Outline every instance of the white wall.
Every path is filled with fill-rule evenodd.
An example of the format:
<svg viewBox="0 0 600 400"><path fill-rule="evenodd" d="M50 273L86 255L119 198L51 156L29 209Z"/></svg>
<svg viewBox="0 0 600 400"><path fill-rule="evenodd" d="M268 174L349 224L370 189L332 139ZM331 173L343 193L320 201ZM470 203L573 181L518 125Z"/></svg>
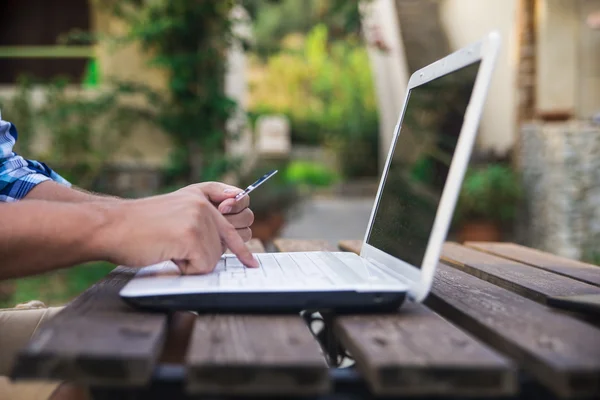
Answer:
<svg viewBox="0 0 600 400"><path fill-rule="evenodd" d="M579 55L580 63L580 72L578 103L580 116L583 118L588 118L593 115L600 113L600 29L594 30L584 22L591 13L600 11L600 0L580 0L579 21L579 27L581 38Z"/></svg>
<svg viewBox="0 0 600 400"><path fill-rule="evenodd" d="M542 111L559 110L573 110L575 117L587 119L600 111L600 31L591 29L585 22L588 15L600 9L600 0L542 0L540 4L540 10L538 22L537 86L538 109Z"/></svg>
<svg viewBox="0 0 600 400"><path fill-rule="evenodd" d="M491 85L481 123L481 128L478 137L478 150L493 151L498 154L504 154L511 149L516 137L515 127L517 98L516 84L517 72L517 60L516 56L517 44L516 30L517 26L517 0L442 0L441 17L453 50L457 50L461 47L477 40L491 30L498 30L502 36L503 42L501 51Z"/></svg>
<svg viewBox="0 0 600 400"><path fill-rule="evenodd" d="M537 76L536 94L537 110L542 111L567 110L577 112L577 90L580 72L579 67L579 26L583 23L579 20L578 1L568 0L545 0L539 2L540 6L538 18L538 30L536 38L537 44L537 60L536 64Z"/></svg>

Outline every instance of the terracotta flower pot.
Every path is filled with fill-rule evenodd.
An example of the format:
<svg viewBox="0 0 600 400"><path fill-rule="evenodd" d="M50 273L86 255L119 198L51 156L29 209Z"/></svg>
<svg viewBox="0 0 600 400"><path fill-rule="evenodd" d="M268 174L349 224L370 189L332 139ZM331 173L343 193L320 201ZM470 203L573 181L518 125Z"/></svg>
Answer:
<svg viewBox="0 0 600 400"><path fill-rule="evenodd" d="M477 241L494 242L501 241L501 229L495 223L488 221L471 221L463 224L458 232L460 242L473 241Z"/></svg>
<svg viewBox="0 0 600 400"><path fill-rule="evenodd" d="M261 218L256 218L251 228L253 238L259 239L264 243L270 242L278 236L285 223L285 218L283 212L279 213L273 213Z"/></svg>
<svg viewBox="0 0 600 400"><path fill-rule="evenodd" d="M541 110L537 112L538 116L542 121L549 122L558 122L567 121L573 118L574 114L573 111L565 109L566 110L560 109L553 110Z"/></svg>

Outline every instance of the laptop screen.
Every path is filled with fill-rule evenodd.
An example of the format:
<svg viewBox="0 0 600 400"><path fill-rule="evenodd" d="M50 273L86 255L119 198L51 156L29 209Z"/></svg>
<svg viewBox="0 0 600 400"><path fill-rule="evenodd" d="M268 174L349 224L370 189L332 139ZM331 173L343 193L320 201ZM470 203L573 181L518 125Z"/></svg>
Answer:
<svg viewBox="0 0 600 400"><path fill-rule="evenodd" d="M418 86L410 90L408 103L401 124L401 130L394 148L389 168L376 209L371 229L367 238L367 243L420 269L425 254L441 197L462 126L464 117L474 86L480 63L477 62Z"/></svg>

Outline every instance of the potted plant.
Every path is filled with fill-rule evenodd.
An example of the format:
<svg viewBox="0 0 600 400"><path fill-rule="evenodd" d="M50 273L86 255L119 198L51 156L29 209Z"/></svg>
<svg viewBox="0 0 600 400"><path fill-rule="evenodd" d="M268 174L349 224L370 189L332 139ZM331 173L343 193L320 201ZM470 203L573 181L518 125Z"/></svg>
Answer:
<svg viewBox="0 0 600 400"><path fill-rule="evenodd" d="M458 230L459 241L499 241L502 235L502 231L505 226L514 220L522 193L520 183L514 171L508 166L497 164L491 164L485 167L469 169L465 177L460 193L455 214L455 220Z"/></svg>

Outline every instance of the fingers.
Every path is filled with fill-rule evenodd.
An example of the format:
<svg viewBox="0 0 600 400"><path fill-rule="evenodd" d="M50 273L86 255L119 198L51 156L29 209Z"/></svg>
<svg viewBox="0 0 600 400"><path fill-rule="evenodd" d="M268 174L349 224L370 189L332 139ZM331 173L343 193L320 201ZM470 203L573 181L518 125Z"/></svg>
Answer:
<svg viewBox="0 0 600 400"><path fill-rule="evenodd" d="M213 215L217 215L223 218L206 200L203 207L204 212L197 215L197 226L191 230L190 240L185 247L189 250L187 252L189 255L186 262L176 262L183 274L205 274L213 271L222 253L221 248L221 242L219 229Z"/></svg>
<svg viewBox="0 0 600 400"><path fill-rule="evenodd" d="M236 229L236 231L245 243L246 242L250 241L252 238L252 231L250 228L246 227L247 228Z"/></svg>
<svg viewBox="0 0 600 400"><path fill-rule="evenodd" d="M254 221L254 213L248 208L247 208L236 214L230 214L224 215L226 219L234 228L239 229L250 227Z"/></svg>
<svg viewBox="0 0 600 400"><path fill-rule="evenodd" d="M230 224L227 221L222 215L215 213L215 218L219 232L223 241L227 246L239 259L243 264L249 267L258 267L258 263L254 258L249 250L245 245L243 240L234 227Z"/></svg>
<svg viewBox="0 0 600 400"><path fill-rule="evenodd" d="M237 201L233 198L229 198L225 200L219 204L218 209L222 214L236 214L249 207L250 199L248 195L244 196L244 197Z"/></svg>
<svg viewBox="0 0 600 400"><path fill-rule="evenodd" d="M239 193L243 191L237 187L218 182L209 182L207 183L202 183L194 186L198 188L211 202L215 204L219 204L228 199L235 197Z"/></svg>
<svg viewBox="0 0 600 400"><path fill-rule="evenodd" d="M210 202L216 205L222 214L235 214L240 212L244 209L249 207L250 201L249 197L245 196L238 201L234 199L236 195L242 192L242 189L233 186L218 182L210 182L194 185L191 186L194 188L199 190L208 198Z"/></svg>

